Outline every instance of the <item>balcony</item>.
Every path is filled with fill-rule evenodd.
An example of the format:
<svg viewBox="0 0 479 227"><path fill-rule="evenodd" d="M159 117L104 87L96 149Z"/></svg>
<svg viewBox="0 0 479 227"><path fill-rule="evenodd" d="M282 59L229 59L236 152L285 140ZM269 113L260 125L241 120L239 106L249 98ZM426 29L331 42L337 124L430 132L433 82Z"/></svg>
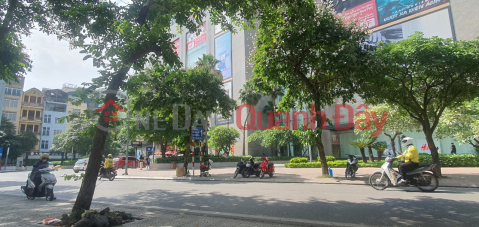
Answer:
<svg viewBox="0 0 479 227"><path fill-rule="evenodd" d="M32 106L43 107L43 103L35 103L27 102L23 101L22 104L22 105L27 106Z"/></svg>
<svg viewBox="0 0 479 227"><path fill-rule="evenodd" d="M23 116L25 117L20 117L20 120L29 121L42 121L42 118L41 117L37 117Z"/></svg>

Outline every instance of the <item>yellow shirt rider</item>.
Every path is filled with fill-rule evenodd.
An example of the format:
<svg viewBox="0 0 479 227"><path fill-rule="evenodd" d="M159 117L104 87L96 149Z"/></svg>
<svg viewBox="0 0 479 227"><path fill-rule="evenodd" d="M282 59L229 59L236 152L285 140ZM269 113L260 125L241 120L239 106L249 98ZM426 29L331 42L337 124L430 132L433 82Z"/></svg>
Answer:
<svg viewBox="0 0 479 227"><path fill-rule="evenodd" d="M404 158L404 163L400 164L399 166L399 170L402 179L397 183L407 183L408 178L407 173L414 170L418 168L419 164L419 156L418 152L414 146L412 145L413 143L413 139L409 137L406 137L402 139L402 146L407 148L404 152L403 154L398 156L397 159L400 160Z"/></svg>
<svg viewBox="0 0 479 227"><path fill-rule="evenodd" d="M110 154L109 153L108 158L105 159L104 166L105 169L112 168L114 166L113 163L112 154Z"/></svg>

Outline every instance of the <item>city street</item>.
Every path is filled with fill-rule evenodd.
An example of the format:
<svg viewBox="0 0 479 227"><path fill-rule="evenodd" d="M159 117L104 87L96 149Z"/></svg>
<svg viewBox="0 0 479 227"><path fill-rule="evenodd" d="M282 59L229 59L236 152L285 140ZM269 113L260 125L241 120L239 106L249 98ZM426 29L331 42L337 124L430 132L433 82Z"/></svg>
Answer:
<svg viewBox="0 0 479 227"><path fill-rule="evenodd" d="M112 181L104 180L98 182L93 204L93 208L100 209L108 206L114 210L124 210L146 219L130 225L139 226L232 226L252 225L257 226L355 226L359 225L368 226L473 226L479 222L479 190L475 188L466 188L440 187L435 193L424 193L415 188L389 188L384 191L377 191L366 185L356 185L256 182L212 181L182 181L135 179L116 179ZM48 202L41 198L29 202L19 188L25 183L27 172L0 173L0 199L2 203L0 214L0 226L28 226L45 218L55 217L70 210L80 186L81 181L63 181L62 174L71 174L72 170L61 170L55 173L58 182L55 187L56 201Z"/></svg>

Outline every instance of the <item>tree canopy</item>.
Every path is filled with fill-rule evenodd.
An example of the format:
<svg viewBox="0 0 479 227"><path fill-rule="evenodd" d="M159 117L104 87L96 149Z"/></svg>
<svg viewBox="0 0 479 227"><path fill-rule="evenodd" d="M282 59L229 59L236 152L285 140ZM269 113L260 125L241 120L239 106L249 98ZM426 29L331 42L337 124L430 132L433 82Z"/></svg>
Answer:
<svg viewBox="0 0 479 227"><path fill-rule="evenodd" d="M333 104L336 98L341 98L346 102L353 99L355 88L352 77L363 76L367 71L366 64L369 56L367 46L363 44L369 35L366 31L357 27L354 23L346 24L324 3L311 0L304 1L276 1L265 6L258 18L261 22L258 28L256 39L256 49L253 55L255 76L264 83L274 84L286 88L284 99L299 102L299 106L315 104L315 112L328 105ZM327 162L321 139L322 129L321 124L323 120L321 114L317 111L315 134L315 144L319 150L323 175L328 175Z"/></svg>
<svg viewBox="0 0 479 227"><path fill-rule="evenodd" d="M209 140L209 144L216 149L221 150L225 152L229 155L231 150L231 146L236 142L240 135L238 131L234 128L230 128L223 126L216 126L208 132L209 136L210 136Z"/></svg>
<svg viewBox="0 0 479 227"><path fill-rule="evenodd" d="M403 110L420 124L430 148L434 163L439 164L439 157L433 139L433 135L446 108L456 108L464 101L469 101L479 96L479 44L479 40L467 41L455 41L436 37L426 38L419 31L405 40L388 44L381 43L375 54L375 60L370 65L372 74L357 81L361 89L360 94L368 103L375 104L387 103L398 107Z"/></svg>

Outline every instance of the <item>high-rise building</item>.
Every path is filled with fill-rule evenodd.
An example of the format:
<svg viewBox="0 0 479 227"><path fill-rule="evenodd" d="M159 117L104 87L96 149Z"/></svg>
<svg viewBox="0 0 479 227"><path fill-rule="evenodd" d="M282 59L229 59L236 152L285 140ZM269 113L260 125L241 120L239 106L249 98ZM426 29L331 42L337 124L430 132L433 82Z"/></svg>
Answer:
<svg viewBox="0 0 479 227"><path fill-rule="evenodd" d="M21 107L21 115L19 125L19 131L30 131L36 134L38 139L40 140L40 134L41 130L43 113L44 105L44 94L39 89L35 88L31 88L23 93L23 99ZM39 152L40 148L40 143L31 151L34 152Z"/></svg>

